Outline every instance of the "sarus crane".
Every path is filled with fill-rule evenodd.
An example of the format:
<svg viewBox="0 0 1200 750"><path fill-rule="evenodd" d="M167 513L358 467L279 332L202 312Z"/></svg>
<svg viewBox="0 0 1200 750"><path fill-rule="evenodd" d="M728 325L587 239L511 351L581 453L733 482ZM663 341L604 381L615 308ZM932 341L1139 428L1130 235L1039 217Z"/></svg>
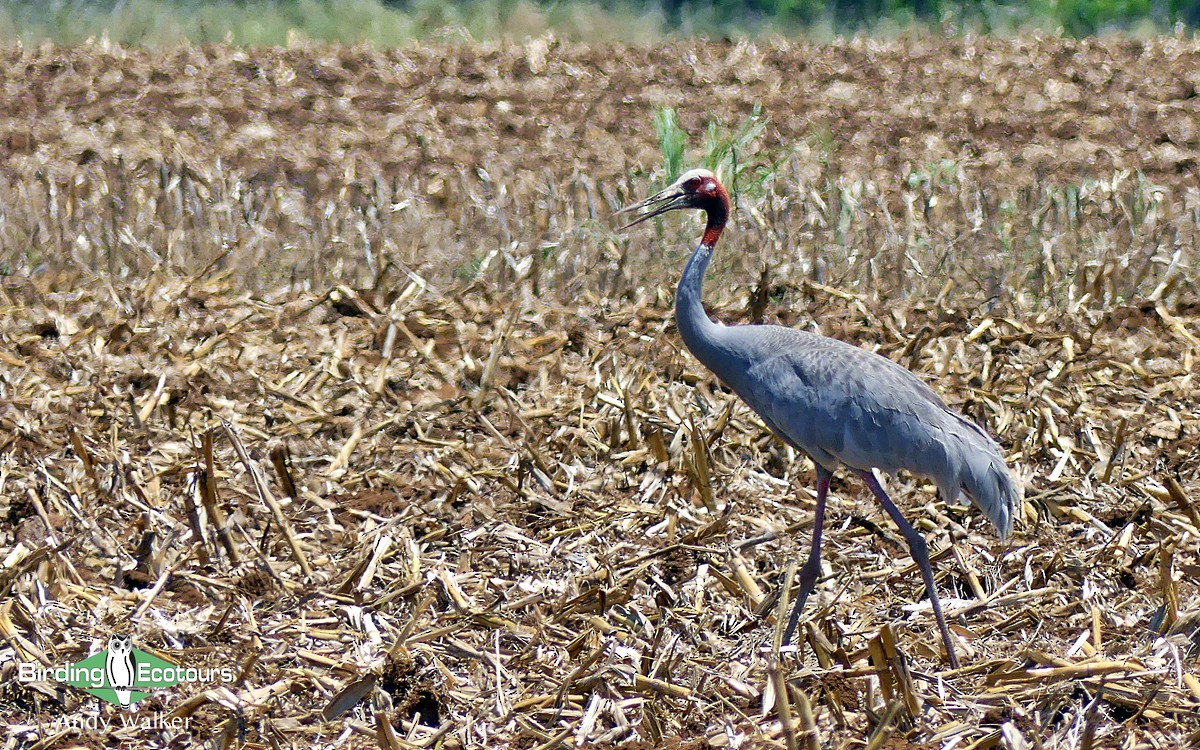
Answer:
<svg viewBox="0 0 1200 750"><path fill-rule="evenodd" d="M952 503L964 492L997 528L1002 539L1010 535L1020 495L999 447L984 429L948 407L928 384L890 359L842 341L809 332L773 325L725 325L711 321L702 304L702 280L730 212L729 194L713 172L695 168L681 175L670 187L624 209L620 213L646 210L623 229L677 209L698 209L708 215L701 241L687 262L677 288L675 307L677 329L688 350L746 403L774 433L813 461L816 471L816 500L810 552L798 576L799 590L783 636L783 645L790 643L803 608L819 576L823 522L831 479L838 466L845 465L861 478L902 533L920 570L951 668L959 664L936 590L926 541L905 518L883 488L874 470L889 473L902 469L919 476L932 478L945 500Z"/></svg>

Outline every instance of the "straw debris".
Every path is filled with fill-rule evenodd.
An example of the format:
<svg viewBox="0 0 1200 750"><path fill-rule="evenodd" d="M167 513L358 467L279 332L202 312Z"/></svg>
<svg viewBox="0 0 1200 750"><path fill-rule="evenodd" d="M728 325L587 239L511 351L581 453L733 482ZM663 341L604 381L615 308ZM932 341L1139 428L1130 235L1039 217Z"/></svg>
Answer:
<svg viewBox="0 0 1200 750"><path fill-rule="evenodd" d="M344 725L348 741L401 747L524 741L535 747L704 736L715 746L771 737L795 748L858 731L880 744L899 733L931 744L981 741L1003 725L1026 738L1085 720L1100 734L1128 731L1162 739L1197 731L1193 581L1180 573L1195 565L1196 387L1192 373L1167 369L1152 379L1113 365L1133 346L1145 357L1169 356L1176 345L1168 327L1099 327L1070 381L1052 375L1072 321L1059 317L1016 327L998 321L969 349L929 347L921 369L931 376L953 359L962 383L978 382L978 368L997 360L987 390L965 390L988 405L1030 484L1014 542L1003 546L970 508L942 504L920 483L902 479L897 490L938 549L939 582L968 666L942 675L932 620L909 559L856 484L835 482L826 576L806 617L799 652L774 655L776 606L762 606L805 548L807 467L797 459L772 476L778 446L750 413L710 383L705 395L666 373L694 370L661 313L651 315L653 347L618 332L642 316L642 300L596 313L524 298L515 316L498 316L461 298L423 295L381 315L429 321L421 333L440 347L397 346L382 392L375 389L381 344L371 320L338 313L330 299L302 305L249 298L224 281L191 280L184 305L182 282L158 278L138 317L149 335L117 355L103 335L125 317L109 300L137 297L137 289L109 284L31 295L8 309L0 346L20 348L27 317L88 319L90 334L26 345L25 367L7 373L14 402L28 405L2 417L23 445L10 447L3 480L13 541L4 554L1 630L11 659L61 665L86 657L96 633L131 628L140 642L179 662L237 664L238 684L176 690L148 700L190 718L194 731L221 733L235 716L249 736L272 731L304 744ZM532 341L582 315L593 321L585 344L496 357L494 395L470 406L481 385L467 373L472 352L489 353L497 340ZM189 348L210 323L204 308L219 305L244 324L233 347ZM1104 482L1112 458L1067 438L1089 428L1103 447L1118 431L1114 411L1127 423L1123 460ZM696 449L721 419L721 437L710 444L709 482L725 508L708 508L695 476ZM630 425L655 424L668 455L628 457ZM46 700L24 684L8 687L10 722ZM645 361L648 372L634 399L614 369ZM1151 403L1169 404L1181 426L1145 436L1158 421ZM154 375L121 390L107 374L131 367ZM539 369L556 385L530 390L511 378ZM67 691L44 718L77 710L81 697ZM144 554L155 560L149 580L130 575ZM178 399L173 427L158 382ZM690 413L671 406L697 397L710 403ZM907 323L913 334L932 321L915 311ZM269 471L286 448L287 471ZM1104 409L1080 393L1104 394Z"/></svg>
<svg viewBox="0 0 1200 750"><path fill-rule="evenodd" d="M9 264L0 291L0 710L12 747L172 747L202 738L214 746L475 747L1181 747L1200 738L1197 587L1200 489L1196 195L1183 146L1169 151L1152 129L1182 137L1198 53L1193 41L1025 40L850 42L832 46L676 43L661 50L601 50L544 42L532 77L522 45L422 47L406 51L311 47L253 53L219 46L155 53L107 48L7 50L5 79L43 88L47 112L6 88L15 137L0 182L0 238ZM839 475L831 493L823 572L791 650L775 644L811 527L811 469L683 351L671 318L672 285L694 225L665 224L617 237L605 225L612 208L658 181L652 115L691 87L717 92L728 121L755 97L769 114L791 112L792 83L835 92L806 122L777 115L758 149L797 148L757 194L745 191L708 288L714 315L811 327L884 353L931 381L950 403L997 433L1026 489L1013 539L1001 544L980 514L907 475L886 480L932 547L941 595L965 666L946 671L931 613L907 550L859 484ZM18 663L68 666L104 648L114 632L184 667L229 667L233 679L158 690L129 713L53 682L17 682ZM1119 118L1092 113L1093 95L1139 103ZM186 718L187 729L120 724L120 716ZM938 97L898 96L906 83L941 76ZM115 722L98 736L64 723L87 715Z"/></svg>

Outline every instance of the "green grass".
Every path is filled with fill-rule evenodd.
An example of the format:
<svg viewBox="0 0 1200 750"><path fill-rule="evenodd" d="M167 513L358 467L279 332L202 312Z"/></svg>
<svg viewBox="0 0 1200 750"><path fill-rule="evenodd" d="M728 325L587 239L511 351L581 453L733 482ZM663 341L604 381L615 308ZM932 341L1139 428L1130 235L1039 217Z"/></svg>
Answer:
<svg viewBox="0 0 1200 750"><path fill-rule="evenodd" d="M735 127L731 128L719 120L711 119L706 122L702 148L689 150L692 155L689 159L688 135L680 125L675 110L671 108L662 109L655 113L654 123L663 159L663 169L667 180L674 180L683 170L684 165L699 164L719 175L735 199L744 194L757 197L763 193L767 182L791 154L787 150L773 155L762 150L758 143L770 120L763 114L761 105L755 104L752 112Z"/></svg>
<svg viewBox="0 0 1200 750"><path fill-rule="evenodd" d="M1122 0L1043 0L1029 4L997 2L925 2L927 13L917 14L903 2L858 5L855 13L846 12L852 4L802 0L779 0L748 5L745 0L713 0L707 3L688 3L669 13L655 0L414 0L390 6L381 0L53 0L13 0L0 6L0 39L34 46L48 40L66 45L101 38L123 45L163 46L182 43L227 42L239 45L281 46L296 40L304 40L398 46L416 39L463 37L476 40L523 38L551 33L563 38L592 42L615 41L650 43L672 37L800 35L820 41L851 32L890 37L920 29L951 33L969 32L1010 34L1031 30L1077 36L1108 30L1150 34L1171 29L1177 20L1200 16L1200 0L1167 1L1158 5Z"/></svg>
<svg viewBox="0 0 1200 750"><path fill-rule="evenodd" d="M685 158L685 150L687 135L679 125L676 111L672 108L664 108L655 113L654 123L663 159L663 169L668 181L673 180L681 174Z"/></svg>
<svg viewBox="0 0 1200 750"><path fill-rule="evenodd" d="M436 0L413 0L401 8L388 6L379 0L262 0L198 2L183 0L130 0L118 3L100 3L66 0L42 3L23 0L0 7L0 40L18 40L28 46L48 41L69 45L100 37L122 45L164 46L185 43L227 42L238 45L282 46L296 40L372 44L382 47L398 46L417 39L459 37L478 40L535 36L553 32L565 37L595 41L653 41L667 36L664 16L655 6L639 7L622 3L603 3L581 0L545 5L525 0L474 0L451 4Z"/></svg>

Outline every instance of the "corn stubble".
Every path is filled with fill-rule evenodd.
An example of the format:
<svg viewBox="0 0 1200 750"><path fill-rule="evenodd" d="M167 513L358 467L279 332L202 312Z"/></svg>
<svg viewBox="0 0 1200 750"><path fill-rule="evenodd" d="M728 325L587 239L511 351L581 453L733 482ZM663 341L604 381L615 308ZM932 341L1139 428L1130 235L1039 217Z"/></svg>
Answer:
<svg viewBox="0 0 1200 750"><path fill-rule="evenodd" d="M0 634L0 661L75 662L114 629L186 665L239 664L240 682L211 689L183 686L146 704L188 717L199 737L306 745L335 734L360 747L555 746L1020 747L1184 746L1197 741L1196 539L1200 536L1200 417L1195 106L1200 45L1175 39L1075 41L1043 39L676 45L648 50L532 42L377 51L354 47L6 50L4 162L0 175L0 388ZM768 125L737 159L756 180L738 194L733 226L709 280L709 302L726 322L764 317L872 346L930 379L955 406L992 428L1027 481L1023 518L1010 545L909 477L895 489L930 540L965 668L941 675L930 613L895 535L856 485L834 483L826 572L804 621L799 655L773 653L778 592L809 531L808 468L684 353L670 318L671 288L697 228L670 220L621 237L611 230L611 210L663 180L653 115L668 106L696 142L710 119L733 126L760 104ZM57 717L84 712L92 698L4 681L0 715L29 744ZM133 727L112 735L127 746L163 747L162 737Z"/></svg>

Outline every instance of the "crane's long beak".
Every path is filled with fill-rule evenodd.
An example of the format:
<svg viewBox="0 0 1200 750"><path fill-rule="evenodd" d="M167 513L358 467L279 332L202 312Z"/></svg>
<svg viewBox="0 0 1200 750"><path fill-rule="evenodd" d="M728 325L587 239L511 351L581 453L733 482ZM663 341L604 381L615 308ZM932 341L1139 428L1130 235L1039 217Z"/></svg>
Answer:
<svg viewBox="0 0 1200 750"><path fill-rule="evenodd" d="M648 213L642 214L620 228L623 230L675 209L688 208L688 195L677 185L673 185L639 202L623 208L618 211L619 215L650 208Z"/></svg>

